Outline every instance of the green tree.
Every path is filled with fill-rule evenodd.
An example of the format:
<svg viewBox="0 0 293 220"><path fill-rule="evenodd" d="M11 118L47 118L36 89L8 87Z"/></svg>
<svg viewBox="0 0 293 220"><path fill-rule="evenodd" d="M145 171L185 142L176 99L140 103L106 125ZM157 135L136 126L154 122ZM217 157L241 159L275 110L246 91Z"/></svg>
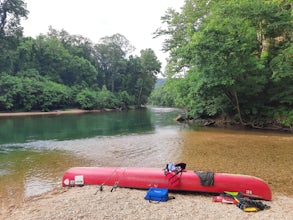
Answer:
<svg viewBox="0 0 293 220"><path fill-rule="evenodd" d="M127 90L132 97L134 97L136 107L139 108L147 103L148 98L154 88L156 81L156 76L160 70L161 64L158 60L153 50L149 49L141 50L141 56L130 56L127 63L126 78L126 82L124 86L125 90Z"/></svg>
<svg viewBox="0 0 293 220"><path fill-rule="evenodd" d="M148 97L154 85L155 76L159 71L160 65L153 51L149 49L141 52L141 57L135 58L138 63L137 68L128 68L132 62L129 55L135 49L123 35L117 34L110 37L105 37L101 39L100 44L95 45L86 38L78 35L71 35L64 30L58 31L50 27L47 35L39 35L35 39L30 37L14 36L5 36L1 41L0 47L6 49L0 52L0 75L3 75L2 90L0 110L23 110L27 111L36 110L48 111L54 109L77 106L85 109L108 108L112 108L127 109L129 105L140 105L146 103ZM11 81L16 81L15 85L12 85Z"/></svg>
<svg viewBox="0 0 293 220"><path fill-rule="evenodd" d="M159 72L160 72L161 64L158 60L153 50L151 49L144 49L146 50L141 50L140 54L141 54L140 58L141 62L141 66L142 68L141 73L138 78L135 85L137 89L137 106L140 106L146 104L149 96L153 90L156 82L156 77Z"/></svg>
<svg viewBox="0 0 293 220"><path fill-rule="evenodd" d="M70 96L70 88L64 85L55 83L55 82L50 81L46 80L42 83L42 94L41 96L36 98L37 99L40 106L41 107L37 107L43 111L48 111L56 109L65 108L71 105L72 103L72 99Z"/></svg>
<svg viewBox="0 0 293 220"><path fill-rule="evenodd" d="M115 108L117 105L118 101L113 93L106 88L106 86L103 86L102 90L97 92L97 107L100 109L110 108Z"/></svg>
<svg viewBox="0 0 293 220"><path fill-rule="evenodd" d="M107 89L113 92L117 92L117 91L121 90L123 80L125 72L126 66L126 54L130 51L129 47L132 48L128 40L124 36L116 34L110 37L106 37L101 39L101 43L95 45L95 56L97 61L98 67L99 72L101 73L99 77L100 86L106 85Z"/></svg>
<svg viewBox="0 0 293 220"><path fill-rule="evenodd" d="M76 101L82 109L91 110L96 108L98 103L97 102L97 92L87 88L81 91L81 92L77 94Z"/></svg>
<svg viewBox="0 0 293 220"><path fill-rule="evenodd" d="M269 117L269 109L276 107L272 99L272 90L282 95L282 100L292 97L292 90L288 93L279 91L281 83L272 80L280 74L280 70L284 69L284 74L287 81L292 82L292 74L287 70L292 69L292 63L282 60L290 54L290 47L288 43L292 38L292 18L291 11L292 5L282 1L275 2L259 0L252 2L248 0L242 1L236 0L222 1L186 0L181 13L169 10L166 16L162 18L168 29L159 30L155 33L159 36L164 35L169 36L164 45L165 51L170 51L171 57L168 66L170 81L172 81L171 77L178 76L178 72L186 72L176 85L181 98L174 99L181 102L188 110L196 115L206 115L213 116L220 114L236 115L241 123L245 124L243 117L248 121L256 117L264 116ZM275 73L271 72L273 65Z"/></svg>
<svg viewBox="0 0 293 220"><path fill-rule="evenodd" d="M43 81L41 77L26 77L25 75L29 74L28 73L32 74L34 72L32 71L28 71L25 73L19 73L19 75L24 75L18 79L21 80L21 92L19 92L18 97L15 101L17 102L17 108L15 109L19 109L27 111L36 110L41 110L40 106L42 101L38 101L44 99L43 96Z"/></svg>
<svg viewBox="0 0 293 220"><path fill-rule="evenodd" d="M128 109L129 107L130 106L134 104L134 97L129 95L127 91L122 91L120 92L116 94L115 93L115 97L117 97L117 102L116 106L120 109Z"/></svg>
<svg viewBox="0 0 293 220"><path fill-rule="evenodd" d="M15 101L16 100L18 95L21 91L21 81L19 78L2 73L0 76L0 110L2 111L6 111L13 110L16 104Z"/></svg>
<svg viewBox="0 0 293 220"><path fill-rule="evenodd" d="M23 1L19 0L0 0L0 75L2 71L3 72L9 73L13 72L13 62L14 52L20 39L18 38L22 36L22 28L20 25L20 19L27 18L28 12L26 9L26 5Z"/></svg>
<svg viewBox="0 0 293 220"><path fill-rule="evenodd" d="M153 90L148 100L148 104L160 106L174 107L175 105L174 101L174 97L171 91L170 90L168 91L163 87L165 86L160 86L162 87L158 87Z"/></svg>
<svg viewBox="0 0 293 220"><path fill-rule="evenodd" d="M40 64L38 61L36 46L36 40L30 37L26 38L22 38L20 41L15 53L14 52L13 66L13 70L14 74L17 74L20 70L20 72L25 71L29 69L33 69L40 70Z"/></svg>
<svg viewBox="0 0 293 220"><path fill-rule="evenodd" d="M49 79L55 82L64 84L70 86L77 84L84 84L87 86L93 86L96 82L98 73L95 67L87 60L85 58L70 54L70 53L57 38L44 36L40 35L36 40L33 46L29 48L32 50L30 52L28 48L27 53L31 53L35 57L37 65L38 70L42 76L45 76ZM21 64L21 58L20 61Z"/></svg>
<svg viewBox="0 0 293 220"><path fill-rule="evenodd" d="M0 0L0 39L4 37L5 36L16 36L14 35L21 36L22 34L22 28L20 24L21 19L23 18L27 18L28 13L29 13L27 9L26 10L26 5L24 1L20 0Z"/></svg>
<svg viewBox="0 0 293 220"><path fill-rule="evenodd" d="M68 50L70 54L76 56L81 57L89 61L93 65L95 66L96 62L94 55L94 45L92 41L91 40L80 35L73 35L69 34L66 30L62 29L63 30L59 31L55 29L51 26L49 26L49 30L47 34L49 38L55 38L59 40L64 47Z"/></svg>

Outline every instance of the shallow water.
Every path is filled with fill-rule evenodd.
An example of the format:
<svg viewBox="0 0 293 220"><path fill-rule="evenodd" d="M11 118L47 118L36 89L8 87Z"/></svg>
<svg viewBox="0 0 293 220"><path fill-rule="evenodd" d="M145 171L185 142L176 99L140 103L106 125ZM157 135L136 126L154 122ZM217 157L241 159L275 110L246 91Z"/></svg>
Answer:
<svg viewBox="0 0 293 220"><path fill-rule="evenodd" d="M45 192L61 184L62 175L69 168L75 166L119 166L164 167L166 163L182 161L186 163L188 169L247 174L259 177L268 182L274 193L283 193L287 195L293 195L293 181L291 177L293 170L293 135L278 133L220 129L210 128L193 128L183 124L179 124L172 119L181 111L177 109L161 108L152 108L146 111L128 113L92 114L59 117L21 118L11 118L9 123L1 118L2 124L18 124L17 131L24 131L26 135L21 134L20 137L10 134L15 126L10 126L8 134L0 146L0 196L1 204L9 203L13 204L27 197ZM25 129L26 122L20 126L19 121L29 120L30 132ZM4 130L0 126L0 132Z"/></svg>
<svg viewBox="0 0 293 220"><path fill-rule="evenodd" d="M181 157L188 161L192 169L209 170L219 172L238 173L256 176L263 179L268 182L273 192L283 193L293 195L293 181L292 177L293 169L293 135L266 132L236 131L217 129L205 129L200 131L185 131L181 133L181 138L185 139L182 147L183 151Z"/></svg>

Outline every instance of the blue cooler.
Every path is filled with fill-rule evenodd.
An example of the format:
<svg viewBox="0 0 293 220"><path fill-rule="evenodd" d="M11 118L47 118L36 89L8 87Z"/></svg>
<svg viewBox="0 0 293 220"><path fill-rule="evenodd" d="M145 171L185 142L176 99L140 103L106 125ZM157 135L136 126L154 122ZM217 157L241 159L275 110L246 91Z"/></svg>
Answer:
<svg viewBox="0 0 293 220"><path fill-rule="evenodd" d="M168 189L162 188L150 188L147 192L147 193L145 197L146 200L153 201L164 202L168 201Z"/></svg>

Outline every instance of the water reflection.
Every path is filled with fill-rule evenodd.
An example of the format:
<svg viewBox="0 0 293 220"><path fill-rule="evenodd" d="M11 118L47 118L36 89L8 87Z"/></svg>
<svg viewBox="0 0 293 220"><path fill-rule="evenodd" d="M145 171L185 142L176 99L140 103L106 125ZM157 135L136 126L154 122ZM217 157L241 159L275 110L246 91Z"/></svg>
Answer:
<svg viewBox="0 0 293 220"><path fill-rule="evenodd" d="M153 130L153 125L151 122L150 113L146 111L131 111L127 112L114 113L112 112L106 113L95 113L72 115L73 114L65 115L55 115L33 116L18 117L0 118L0 143L4 144L7 143L17 143L30 142L36 140L67 140L84 138L97 136L98 135L113 135L136 132L143 132Z"/></svg>
<svg viewBox="0 0 293 220"><path fill-rule="evenodd" d="M27 116L23 117L0 117L0 151L1 149L1 144L21 143L42 140L68 140L86 138L98 136L107 136L127 134L149 132L154 131L155 128L172 125L176 124L172 119L179 113L183 111L179 109L165 108L152 108L151 110L147 109L138 111L114 112L75 114Z"/></svg>

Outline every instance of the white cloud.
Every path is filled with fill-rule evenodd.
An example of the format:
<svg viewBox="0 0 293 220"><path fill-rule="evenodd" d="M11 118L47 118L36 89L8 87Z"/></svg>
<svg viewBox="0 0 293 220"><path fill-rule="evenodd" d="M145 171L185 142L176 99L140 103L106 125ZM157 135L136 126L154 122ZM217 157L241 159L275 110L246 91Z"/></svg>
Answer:
<svg viewBox="0 0 293 220"><path fill-rule="evenodd" d="M179 10L184 3L184 0L82 0L26 0L27 8L30 12L27 20L22 22L25 36L30 36L34 37L42 33L47 33L49 25L58 30L64 29L71 34L81 35L88 38L97 43L100 38L118 33L124 35L137 49L136 54L142 49L152 48L155 52L161 62L165 65L166 54L161 51L163 39L153 39L153 32L162 25L160 18L165 14L166 10L170 7Z"/></svg>

